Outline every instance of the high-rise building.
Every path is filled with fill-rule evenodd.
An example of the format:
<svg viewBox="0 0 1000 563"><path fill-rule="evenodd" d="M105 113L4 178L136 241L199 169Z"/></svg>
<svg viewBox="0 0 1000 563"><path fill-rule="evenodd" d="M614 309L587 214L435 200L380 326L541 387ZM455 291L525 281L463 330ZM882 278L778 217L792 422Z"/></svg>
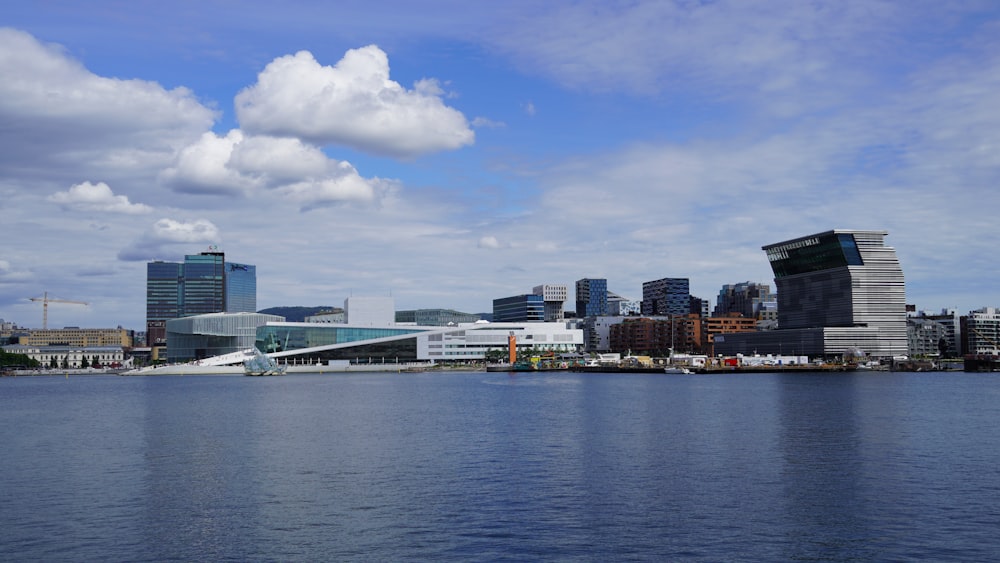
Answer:
<svg viewBox="0 0 1000 563"><path fill-rule="evenodd" d="M183 264L158 261L147 263L146 312L146 319L147 345L152 346L162 346L166 344L166 320L182 317L182 296Z"/></svg>
<svg viewBox="0 0 1000 563"><path fill-rule="evenodd" d="M885 245L886 231L842 230L838 229L763 246L775 276L778 307L778 330L729 335L715 338L715 352L723 354L751 353L796 354L823 357L834 357L859 351L874 357L900 356L907 354L907 333L904 277L894 248Z"/></svg>
<svg viewBox="0 0 1000 563"><path fill-rule="evenodd" d="M204 252L197 255L187 255L183 264L182 293L182 317L210 313L225 312L226 298L225 294L226 280L225 255L221 252Z"/></svg>
<svg viewBox="0 0 1000 563"><path fill-rule="evenodd" d="M257 311L256 296L256 265L242 264L227 262L225 266L225 311L230 313L243 312L253 313Z"/></svg>
<svg viewBox="0 0 1000 563"><path fill-rule="evenodd" d="M604 315L608 315L608 300L607 279L590 279L587 278L576 281L575 285L576 295L576 316L581 318Z"/></svg>
<svg viewBox="0 0 1000 563"><path fill-rule="evenodd" d="M568 289L566 285L560 284L544 284L535 286L532 293L543 297L544 309L544 318L545 322L557 322L564 319L563 305L567 298L568 294Z"/></svg>
<svg viewBox="0 0 1000 563"><path fill-rule="evenodd" d="M210 251L194 255L186 255L183 263L156 261L147 264L147 341L150 346L163 346L166 342L166 321L195 315L224 312L256 312L256 277L255 266L244 264L226 264L224 252Z"/></svg>
<svg viewBox="0 0 1000 563"><path fill-rule="evenodd" d="M642 286L643 293L641 311L643 315L688 315L691 311L691 299L688 278L663 278L655 281L644 282Z"/></svg>

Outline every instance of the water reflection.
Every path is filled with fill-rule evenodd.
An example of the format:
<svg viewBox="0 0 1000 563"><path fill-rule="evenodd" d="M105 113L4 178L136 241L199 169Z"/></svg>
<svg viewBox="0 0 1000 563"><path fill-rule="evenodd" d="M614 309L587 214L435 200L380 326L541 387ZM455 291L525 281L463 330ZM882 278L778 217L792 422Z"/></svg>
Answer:
<svg viewBox="0 0 1000 563"><path fill-rule="evenodd" d="M857 411L858 393L855 375L813 375L780 375L781 447L783 455L782 483L787 515L787 559L867 559L878 554L874 542L878 536L869 517L872 503L877 501L865 478L863 447Z"/></svg>

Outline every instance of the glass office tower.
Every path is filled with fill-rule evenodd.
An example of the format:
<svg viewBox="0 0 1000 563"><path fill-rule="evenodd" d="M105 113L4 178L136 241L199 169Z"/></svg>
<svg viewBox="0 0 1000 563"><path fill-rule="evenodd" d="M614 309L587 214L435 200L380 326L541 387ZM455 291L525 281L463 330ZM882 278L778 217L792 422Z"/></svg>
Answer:
<svg viewBox="0 0 1000 563"><path fill-rule="evenodd" d="M146 297L147 305L146 318L147 343L151 346L166 345L166 321L181 316L183 264L157 261L147 264L147 280Z"/></svg>
<svg viewBox="0 0 1000 563"><path fill-rule="evenodd" d="M225 311L230 313L241 312L256 312L256 269L254 265L227 262L225 266Z"/></svg>
<svg viewBox="0 0 1000 563"><path fill-rule="evenodd" d="M225 311L226 298L225 293L225 260L224 253L218 252L204 252L197 255L186 255L183 269L182 316L187 316Z"/></svg>

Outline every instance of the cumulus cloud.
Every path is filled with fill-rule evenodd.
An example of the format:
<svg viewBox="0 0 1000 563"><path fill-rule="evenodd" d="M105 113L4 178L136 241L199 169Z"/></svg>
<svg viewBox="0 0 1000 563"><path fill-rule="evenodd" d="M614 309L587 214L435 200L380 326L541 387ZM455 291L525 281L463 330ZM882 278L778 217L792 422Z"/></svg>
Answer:
<svg viewBox="0 0 1000 563"><path fill-rule="evenodd" d="M119 252L118 259L126 261L148 261L183 253L173 250L174 245L182 245L186 247L196 244L216 244L222 241L219 230L212 222L205 219L199 219L189 222L185 222L167 218L159 220L137 240L131 245Z"/></svg>
<svg viewBox="0 0 1000 563"><path fill-rule="evenodd" d="M255 134L298 137L319 145L337 144L376 154L398 157L411 157L444 150L453 150L473 143L474 135L462 113L443 104L441 86L432 79L419 80L411 91L390 79L388 57L380 48L372 45L348 51L335 66L321 66L307 50L275 59L259 74L257 83L241 91L235 98L236 112L242 128Z"/></svg>
<svg viewBox="0 0 1000 563"><path fill-rule="evenodd" d="M179 192L217 194L248 194L258 189L270 189L301 205L303 210L344 202L363 204L376 202L395 183L377 178L366 179L349 163L328 158L320 149L296 139L264 136L249 136L235 128L223 137L211 132L205 133L198 142L182 150L176 165L161 173L161 181Z"/></svg>
<svg viewBox="0 0 1000 563"><path fill-rule="evenodd" d="M26 32L0 27L0 99L0 177L76 174L98 172L105 178L111 177L112 172L143 173L168 161L178 149L212 126L216 114L198 102L190 91L184 88L168 90L153 82L100 77L90 72L58 46L42 44Z"/></svg>
<svg viewBox="0 0 1000 563"><path fill-rule="evenodd" d="M138 203L132 204L125 195L115 195L108 185L102 182L95 184L88 182L73 185L67 192L59 192L48 197L48 201L58 204L65 209L81 211L90 211L125 214L142 214L152 212L152 207Z"/></svg>
<svg viewBox="0 0 1000 563"><path fill-rule="evenodd" d="M234 129L222 138L211 131L202 134L198 141L182 149L179 154L175 165L164 170L160 175L160 180L176 191L185 193L232 194L244 193L256 187L257 183L254 178L242 174L228 165L233 152L233 148L244 139L242 132Z"/></svg>

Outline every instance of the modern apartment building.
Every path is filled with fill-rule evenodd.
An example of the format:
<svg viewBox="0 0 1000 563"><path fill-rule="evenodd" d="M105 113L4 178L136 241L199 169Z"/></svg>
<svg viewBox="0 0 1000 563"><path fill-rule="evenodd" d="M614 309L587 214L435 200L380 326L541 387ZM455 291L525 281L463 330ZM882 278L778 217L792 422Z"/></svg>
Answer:
<svg viewBox="0 0 1000 563"><path fill-rule="evenodd" d="M608 292L606 279L593 279L585 278L575 282L576 302L576 316L579 318L604 315L608 315Z"/></svg>
<svg viewBox="0 0 1000 563"><path fill-rule="evenodd" d="M688 278L663 278L642 283L642 300L641 311L643 315L688 315L691 311L690 283Z"/></svg>
<svg viewBox="0 0 1000 563"><path fill-rule="evenodd" d="M985 307L971 312L966 316L961 316L961 338L963 355L1000 355L1000 310L993 307Z"/></svg>
<svg viewBox="0 0 1000 563"><path fill-rule="evenodd" d="M546 284L533 287L532 294L543 297L544 317L545 322L556 322L561 321L565 318L563 306L568 296L568 289L566 285L560 284Z"/></svg>
<svg viewBox="0 0 1000 563"><path fill-rule="evenodd" d="M775 276L778 306L778 330L716 336L714 352L725 354L796 354L817 357L839 357L858 350L876 358L907 355L907 332L904 276L894 248L885 245L886 231L848 230L837 229L763 246Z"/></svg>

